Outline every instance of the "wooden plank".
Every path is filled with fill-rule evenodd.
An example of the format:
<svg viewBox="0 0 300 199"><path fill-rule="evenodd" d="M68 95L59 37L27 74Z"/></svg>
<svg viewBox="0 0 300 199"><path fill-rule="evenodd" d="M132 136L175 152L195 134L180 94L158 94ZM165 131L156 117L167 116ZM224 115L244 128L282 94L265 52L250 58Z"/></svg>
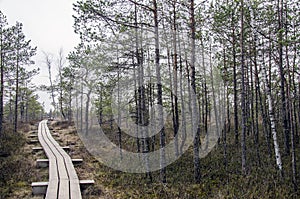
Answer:
<svg viewBox="0 0 300 199"><path fill-rule="evenodd" d="M53 152L50 147L51 147L50 143L45 135L45 130L46 126L45 125L45 121L42 121L39 126L39 130L38 135L39 140L49 160L49 182L46 194L46 199L52 199L57 198L58 187L59 181L57 167L56 158Z"/></svg>
<svg viewBox="0 0 300 199"><path fill-rule="evenodd" d="M33 147L32 150L34 152L36 152L44 150L43 147ZM61 148L67 152L71 151L70 150L70 147L69 146L65 146Z"/></svg>
<svg viewBox="0 0 300 199"><path fill-rule="evenodd" d="M80 186L85 185L91 185L95 183L94 180L81 180L80 181L79 180Z"/></svg>
<svg viewBox="0 0 300 199"><path fill-rule="evenodd" d="M37 138L39 136L35 134L32 134L27 137L29 138Z"/></svg>
<svg viewBox="0 0 300 199"><path fill-rule="evenodd" d="M48 186L46 194L46 199L59 198L63 199L67 198L80 199L82 198L80 188L80 183L75 169L71 158L66 152L55 140L51 134L47 124L46 120L39 123L38 138L45 152L48 159L43 161L39 160L38 162L49 163L49 179ZM80 158L79 160L73 160L76 162L83 162ZM70 147L66 147L67 150Z"/></svg>
<svg viewBox="0 0 300 199"><path fill-rule="evenodd" d="M50 180L49 183L47 190L45 199L57 199L58 185L59 182L58 179L52 179L54 180Z"/></svg>
<svg viewBox="0 0 300 199"><path fill-rule="evenodd" d="M29 144L35 144L39 142L38 140L30 140L26 142Z"/></svg>
<svg viewBox="0 0 300 199"><path fill-rule="evenodd" d="M68 172L70 180L70 181L75 180L75 181L78 180L78 176L72 162L70 158L66 158L68 159L65 159L67 170L68 168Z"/></svg>
<svg viewBox="0 0 300 199"><path fill-rule="evenodd" d="M70 190L71 198L78 199L76 198L80 199L82 198L80 188L79 180L77 179L78 180L74 180L70 181Z"/></svg>
<svg viewBox="0 0 300 199"><path fill-rule="evenodd" d="M49 159L37 159L36 164L37 168L45 168L49 166Z"/></svg>
<svg viewBox="0 0 300 199"><path fill-rule="evenodd" d="M94 180L81 180L79 181L80 187L80 188L85 189L90 186L94 184L95 183Z"/></svg>
<svg viewBox="0 0 300 199"><path fill-rule="evenodd" d="M37 158L36 163L37 168L45 168L49 166L49 159L38 159ZM83 159L73 159L71 160L72 164L73 165L77 165L82 163L83 161ZM68 167L67 164L66 167Z"/></svg>
<svg viewBox="0 0 300 199"><path fill-rule="evenodd" d="M59 197L64 198L68 197L66 194L66 190L71 190L67 192L71 194L71 198L81 198L81 194L80 189L78 177L74 168L72 161L70 157L59 145L54 139L51 135L49 130L46 129L46 133L49 139L54 146L56 150L55 154L57 159L59 156L58 163L58 170L60 174L60 186L59 190L64 190L65 193L59 193ZM74 181L74 179L76 180L78 181ZM63 179L66 178L66 180ZM70 182L70 187L69 185Z"/></svg>
<svg viewBox="0 0 300 199"><path fill-rule="evenodd" d="M84 159L72 159L73 166L74 165L82 164L83 160Z"/></svg>
<svg viewBox="0 0 300 199"><path fill-rule="evenodd" d="M40 151L43 150L43 147L33 147L32 150L34 152Z"/></svg>
<svg viewBox="0 0 300 199"><path fill-rule="evenodd" d="M58 199L65 199L70 198L69 183L69 179L60 179L59 186L59 190Z"/></svg>
<svg viewBox="0 0 300 199"><path fill-rule="evenodd" d="M33 182L31 185L33 194L36 195L42 195L46 194L47 189L48 185L48 182Z"/></svg>

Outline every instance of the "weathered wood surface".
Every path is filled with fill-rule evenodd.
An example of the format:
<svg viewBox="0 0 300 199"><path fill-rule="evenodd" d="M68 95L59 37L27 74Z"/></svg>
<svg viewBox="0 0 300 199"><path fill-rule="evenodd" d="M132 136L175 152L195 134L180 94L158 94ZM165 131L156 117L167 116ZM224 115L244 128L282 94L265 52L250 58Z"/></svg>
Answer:
<svg viewBox="0 0 300 199"><path fill-rule="evenodd" d="M38 137L39 141L43 148L48 158L49 163L49 180L46 195L46 199L50 199L54 198L65 199L69 198L74 199L82 199L80 188L80 183L71 159L70 157L64 150L54 139L51 135L49 129L47 125L47 120L43 120L39 125L38 133Z"/></svg>

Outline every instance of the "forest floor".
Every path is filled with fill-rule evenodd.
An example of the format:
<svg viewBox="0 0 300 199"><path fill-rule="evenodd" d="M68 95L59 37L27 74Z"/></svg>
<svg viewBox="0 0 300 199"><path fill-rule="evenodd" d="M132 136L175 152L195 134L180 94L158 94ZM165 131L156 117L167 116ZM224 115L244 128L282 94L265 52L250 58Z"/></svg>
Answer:
<svg viewBox="0 0 300 199"><path fill-rule="evenodd" d="M227 168L224 165L223 146L219 145L206 157L201 160L201 174L202 178L201 183L195 184L193 180L193 163L192 148L186 152L183 156L174 163L167 167L167 183L164 184L159 181L159 172L152 172L152 182L142 174L133 174L116 171L102 164L93 157L85 148L78 135L74 126L70 126L65 122L59 122L53 121L50 126L49 129L55 132L60 136L54 138L63 146L70 146L71 149L69 153L72 158L81 158L84 160L82 164L75 167L78 173L79 179L91 179L95 180L95 184L83 190L83 198L154 198L268 198L300 198L300 192L294 190L290 179L291 171L290 156L284 156L283 159L285 174L284 180L280 178L275 165L275 160L267 155L265 143L262 143L260 147L260 162L257 161L255 144L251 140L248 144L247 157L249 174L244 177L241 173L240 154L239 147L235 146L232 139L228 136L227 154L228 162ZM31 182L42 181L47 181L48 177L48 168L37 169L35 165L36 159L45 158L44 152L33 153L31 148L39 144L28 144L28 135L32 132L37 130L37 123L30 124L22 125L21 133L14 135L10 133L5 133L5 142L1 141L0 156L0 199L5 198L34 198L38 199L44 197L38 196L32 196ZM300 169L300 159L299 142L296 150L297 158L297 165Z"/></svg>

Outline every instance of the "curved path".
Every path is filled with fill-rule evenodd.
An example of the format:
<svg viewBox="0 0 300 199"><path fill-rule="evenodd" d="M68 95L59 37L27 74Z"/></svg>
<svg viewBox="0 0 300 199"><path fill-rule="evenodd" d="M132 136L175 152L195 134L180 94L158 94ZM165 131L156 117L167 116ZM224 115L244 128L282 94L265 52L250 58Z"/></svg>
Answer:
<svg viewBox="0 0 300 199"><path fill-rule="evenodd" d="M43 148L49 160L49 181L47 190L46 195L46 199L58 198L61 199L82 199L80 188L80 182L77 175L71 159L70 157L54 139L50 133L49 129L47 125L47 120L44 120L39 123L38 132L38 137L39 141Z"/></svg>

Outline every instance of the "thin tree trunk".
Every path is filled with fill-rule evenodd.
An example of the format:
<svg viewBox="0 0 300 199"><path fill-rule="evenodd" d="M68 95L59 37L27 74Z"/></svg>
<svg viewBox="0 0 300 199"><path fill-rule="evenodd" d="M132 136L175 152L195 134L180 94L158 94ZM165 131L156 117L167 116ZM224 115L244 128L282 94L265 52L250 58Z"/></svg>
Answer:
<svg viewBox="0 0 300 199"><path fill-rule="evenodd" d="M101 85L100 90L100 94L99 99L100 97L99 102L99 125L102 126L103 120L103 88Z"/></svg>
<svg viewBox="0 0 300 199"><path fill-rule="evenodd" d="M16 88L15 101L14 118L14 132L17 133L18 123L18 106L19 90L19 50L17 51L17 55L16 72Z"/></svg>
<svg viewBox="0 0 300 199"><path fill-rule="evenodd" d="M178 48L180 57L179 57L180 75L180 81L179 79L180 85L180 96L181 114L182 122L181 126L182 132L182 136L180 145L179 150L179 154L182 155L183 153L183 149L186 139L186 117L185 112L187 107L185 107L183 93L184 92L183 87L184 87L183 82L183 63L181 53L182 52L180 42L180 38L178 35Z"/></svg>
<svg viewBox="0 0 300 199"><path fill-rule="evenodd" d="M294 190L296 191L298 187L297 186L297 177L296 160L295 142L295 127L294 114L294 108L292 104L292 100L290 99L287 100L290 102L290 115L291 129L291 139L292 157L292 182L294 186Z"/></svg>
<svg viewBox="0 0 300 199"><path fill-rule="evenodd" d="M135 116L135 123L137 124L136 127L135 132L136 130L136 137L137 149L137 153L140 153L141 149L139 135L139 117L140 113L138 112L140 112L138 98L138 90L137 85L136 68L134 58L133 56L133 63L134 67L133 70L135 71L133 71L135 86L134 85L135 89L135 105L136 109Z"/></svg>
<svg viewBox="0 0 300 199"><path fill-rule="evenodd" d="M82 133L83 131L83 107L84 109L83 104L83 94L84 96L83 89L83 82L82 82L81 82L80 86L81 86L80 90L81 88L80 97L80 129ZM82 78L81 80L82 81Z"/></svg>
<svg viewBox="0 0 300 199"><path fill-rule="evenodd" d="M190 23L191 43L191 59L190 68L191 88L192 90L195 94L197 96L196 85L196 81L195 74L196 76L195 65L196 60L195 53L195 41L196 37L195 33L195 15L194 0L190 0ZM196 134L195 136L193 150L194 148L194 178L196 183L199 183L201 179L200 164L199 149L200 151L200 130L198 122L194 124L193 125L193 129L192 129ZM192 115L193 117L197 117L197 110L198 112L196 99L193 96L191 101L192 105Z"/></svg>
<svg viewBox="0 0 300 199"><path fill-rule="evenodd" d="M59 52L58 64L59 80L59 106L61 114L62 115L64 120L66 119L66 116L64 112L63 105L63 77L62 72L64 63L63 62L63 52L61 48Z"/></svg>
<svg viewBox="0 0 300 199"><path fill-rule="evenodd" d="M52 100L52 104L54 108L53 114L54 112L54 116L55 118L56 106L54 92L54 88L52 79L51 66L51 60L49 56L49 54L48 56L45 52L44 55L45 53L46 63L48 67L49 78L50 84L51 94Z"/></svg>
<svg viewBox="0 0 300 199"><path fill-rule="evenodd" d="M89 109L90 101L90 97L92 90L93 89L89 89L88 93L86 94L87 98L85 110L85 135L88 135L89 129Z"/></svg>
<svg viewBox="0 0 300 199"><path fill-rule="evenodd" d="M285 153L288 154L290 153L289 134L289 130L287 116L287 110L286 112L287 106L286 100L285 85L285 79L283 65L283 44L282 46L283 38L282 30L283 26L283 5L282 0L278 0L278 38L279 62L280 82L281 83L280 88L282 112L282 119L284 134L284 139Z"/></svg>
<svg viewBox="0 0 300 199"><path fill-rule="evenodd" d="M257 35L258 34L254 33L253 49L254 53L254 81L253 78L253 70L251 66L251 79L252 85L255 84L252 87L252 93L255 88L255 115L253 115L254 119L254 140L256 148L256 152L259 166L261 165L261 161L259 147L259 123L258 119L259 113L259 101L258 103L259 97L259 84L257 66L257 47L256 49L257 43ZM254 105L252 102L252 109L254 109ZM254 19L255 21L255 16L257 15L253 14ZM254 25L254 26L256 30L256 25Z"/></svg>
<svg viewBox="0 0 300 199"><path fill-rule="evenodd" d="M162 95L161 74L160 58L159 41L159 33L158 29L159 25L158 18L158 12L157 1L153 0L153 6L154 6L153 10L154 18L155 38L155 64L156 68L157 86L158 90L157 92L158 110L159 120L160 124L158 125L162 127L160 131L160 169L161 167L160 173L161 181L166 184L166 165L165 148L164 150L165 144L165 130L163 126L164 122L162 105Z"/></svg>
<svg viewBox="0 0 300 199"><path fill-rule="evenodd" d="M178 77L178 63L177 44L177 23L176 10L176 6L177 0L174 0L172 5L173 7L173 45L174 51L173 60L173 77L174 95L173 93L174 101L174 112L175 116L174 121L174 136L175 142L174 140L175 146L175 155L177 156L179 155L178 146L178 139L176 135L177 135L179 127L179 119L178 100L178 85L177 81Z"/></svg>
<svg viewBox="0 0 300 199"><path fill-rule="evenodd" d="M117 84L117 96L118 112L118 116L117 120L118 124L118 141L119 147L118 145L121 161L123 157L122 154L122 134L120 126L122 125L121 122L121 113L120 108L121 110L120 103L121 105L120 90L120 68L121 67L117 66L118 67L117 82L118 86ZM117 55L118 63L119 65L119 61L118 48L117 50Z"/></svg>
<svg viewBox="0 0 300 199"><path fill-rule="evenodd" d="M245 83L245 68L244 64L245 64L244 56L245 51L244 50L244 1L242 0L241 3L241 36L240 40L241 44L241 69L242 87L241 94L242 122L242 135L241 139L242 159L242 173L245 175L247 173L246 162L246 133L247 129L246 107L245 100L246 102Z"/></svg>
<svg viewBox="0 0 300 199"><path fill-rule="evenodd" d="M233 54L233 79L234 103L234 124L235 140L235 144L237 145L239 141L239 131L238 112L238 103L237 86L237 71L236 54L236 40L234 24L233 19L234 19L234 15L232 12L232 42L233 48L232 46Z"/></svg>
<svg viewBox="0 0 300 199"><path fill-rule="evenodd" d="M169 75L170 83L170 88L171 92L170 93L171 105L172 119L173 125L173 129L174 135L173 133L174 141L174 145L175 151L174 151L176 158L178 155L178 140L176 136L176 127L177 129L176 123L174 101L174 95L173 90L172 75L171 70L170 55L170 51L168 46L167 48L167 55ZM173 83L176 84L176 82Z"/></svg>
<svg viewBox="0 0 300 199"><path fill-rule="evenodd" d="M228 91L228 81L225 81L224 88L224 92L226 92L226 96L224 96L225 104L227 106L227 110L226 117L227 119L224 120L224 127L222 131L223 131L222 137L223 141L223 151L224 163L225 171L227 171L228 162L227 155L227 131L230 132L230 122L231 124L230 117L230 106L229 95L230 95ZM224 44L223 46L223 63L225 70L225 75L227 75L227 69L226 48Z"/></svg>
<svg viewBox="0 0 300 199"><path fill-rule="evenodd" d="M271 96L271 89L269 84L267 80L266 70L264 61L263 60L262 67L262 71L265 85L266 89L266 93L268 101L269 114L271 125L271 130L273 138L275 155L276 163L280 172L281 176L282 174L282 164L280 150L279 145L277 140L277 136L275 120L273 112L273 106Z"/></svg>
<svg viewBox="0 0 300 199"><path fill-rule="evenodd" d="M294 189L296 192L297 188L297 180L296 163L295 144L295 143L296 121L297 117L294 117L295 99L291 98L292 91L293 81L291 74L289 58L289 47L288 45L285 46L286 62L286 63L288 74L287 91L287 102L288 110L290 133L292 154L292 182L294 186ZM285 21L285 40L288 40L288 22L289 21ZM285 3L285 19L287 20L287 3ZM292 71L294 77L294 66ZM296 93L293 93L294 97Z"/></svg>
<svg viewBox="0 0 300 199"><path fill-rule="evenodd" d="M68 110L68 122L70 126L72 119L72 90L70 87L69 91L69 95Z"/></svg>
<svg viewBox="0 0 300 199"><path fill-rule="evenodd" d="M255 139L256 150L258 161L258 165L261 165L260 151L259 148L259 119L258 121L259 113L259 101L258 103L259 97L259 89L258 82L259 81L255 81L255 120L255 131L254 129L255 135L254 133ZM254 64L256 69L257 65L256 58L255 56L255 62ZM256 78L254 79L256 80ZM268 146L269 148L269 145Z"/></svg>
<svg viewBox="0 0 300 199"><path fill-rule="evenodd" d="M208 146L209 137L208 132L208 118L209 112L208 93L207 84L207 80L206 76L207 76L206 72L205 61L205 54L204 52L205 48L203 42L203 38L201 38L200 43L201 41L201 45L202 51L201 49L202 59L202 65L203 75L204 81L203 79L204 89L204 98L202 103L203 107L202 114L202 121L204 128L204 132L206 136L206 141L205 150L207 150ZM210 58L210 68L212 63L211 61L211 57ZM201 113L200 109L200 105L199 106L199 114ZM200 98L200 93L198 95ZM210 51L210 56L211 56L211 52ZM200 103L200 101L199 100L199 105Z"/></svg>
<svg viewBox="0 0 300 199"><path fill-rule="evenodd" d="M2 27L1 26L0 33L1 33L0 36L0 71L1 69L0 74L1 72L0 82L1 86L0 84L0 138L3 134L3 110L4 104L3 100L4 88L4 60L3 62L4 55L2 47L3 47L2 31Z"/></svg>
<svg viewBox="0 0 300 199"><path fill-rule="evenodd" d="M215 83L214 80L213 71L212 58L212 54L211 43L210 45L210 71L211 85L213 100L214 111L216 126L216 132L218 139L218 144L220 141L220 125L219 127L220 121L219 114L217 108L217 102L216 102L217 100L215 88L214 83ZM210 137L206 138L209 139L209 138ZM207 135L209 135L208 133Z"/></svg>

